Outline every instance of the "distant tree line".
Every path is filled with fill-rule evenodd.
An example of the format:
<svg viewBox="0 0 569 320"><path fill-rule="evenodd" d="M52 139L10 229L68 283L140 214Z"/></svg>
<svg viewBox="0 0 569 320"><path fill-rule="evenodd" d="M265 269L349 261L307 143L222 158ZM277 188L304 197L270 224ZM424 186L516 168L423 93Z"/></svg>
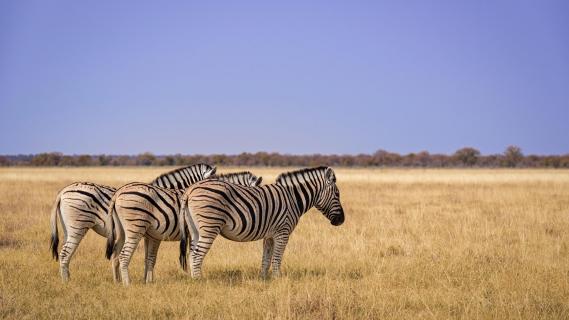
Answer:
<svg viewBox="0 0 569 320"><path fill-rule="evenodd" d="M304 167L321 165L351 167L415 167L436 168L459 167L478 167L491 168L495 167L552 168L569 168L569 154L561 155L524 155L518 146L509 146L502 154L482 155L479 150L469 147L461 148L451 155L441 154L432 154L426 151L402 155L384 150L379 150L372 154L344 155L323 155L319 154L305 155L295 155L263 152L251 153L243 153L236 155L215 154L211 155L155 155L149 152L136 155L66 155L57 152L43 153L32 155L12 155L0 156L0 166L182 166L202 162L216 165L229 166L287 166Z"/></svg>

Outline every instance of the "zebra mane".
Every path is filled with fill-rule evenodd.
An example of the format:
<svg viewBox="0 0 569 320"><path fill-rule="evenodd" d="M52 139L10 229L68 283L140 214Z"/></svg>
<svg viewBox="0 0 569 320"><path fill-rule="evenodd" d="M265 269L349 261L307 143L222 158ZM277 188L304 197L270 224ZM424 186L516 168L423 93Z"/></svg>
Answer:
<svg viewBox="0 0 569 320"><path fill-rule="evenodd" d="M243 172L230 173L210 176L208 179L211 180L226 181L224 182L234 183L245 186L256 186L260 185L262 181L262 177L258 177L249 171L241 171Z"/></svg>
<svg viewBox="0 0 569 320"><path fill-rule="evenodd" d="M277 184L284 185L288 185L291 183L287 182L287 178L300 176L304 176L307 173L322 173L323 177L325 172L328 167L324 166L320 166L318 167L308 168L282 173L277 177L275 183Z"/></svg>
<svg viewBox="0 0 569 320"><path fill-rule="evenodd" d="M216 174L209 177L211 179L217 179L230 178L242 176L251 177L257 177L249 171L243 171L241 172L236 172L220 174Z"/></svg>
<svg viewBox="0 0 569 320"><path fill-rule="evenodd" d="M153 185L157 185L161 187L170 188L187 188L192 182L189 178L194 175L194 168L200 171L205 168L208 169L212 169L212 167L206 164L202 163L191 165L179 168L172 170L160 175L149 183ZM175 186L171 180L175 180L176 184Z"/></svg>

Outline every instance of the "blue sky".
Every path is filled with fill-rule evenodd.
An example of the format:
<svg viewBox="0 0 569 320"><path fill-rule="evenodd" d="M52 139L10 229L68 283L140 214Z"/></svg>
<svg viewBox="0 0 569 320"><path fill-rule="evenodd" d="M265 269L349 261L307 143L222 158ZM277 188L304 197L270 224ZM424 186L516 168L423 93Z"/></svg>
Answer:
<svg viewBox="0 0 569 320"><path fill-rule="evenodd" d="M485 154L502 152L510 143L520 146L525 153L550 154L569 153L569 1L373 1L317 2L217 1L213 2L175 1L148 3L141 1L0 1L0 154L36 153L41 152L132 154L148 151L158 154L231 153L263 151L289 153L372 153L379 148L402 153L425 150L435 153L451 153L463 146L475 146Z"/></svg>

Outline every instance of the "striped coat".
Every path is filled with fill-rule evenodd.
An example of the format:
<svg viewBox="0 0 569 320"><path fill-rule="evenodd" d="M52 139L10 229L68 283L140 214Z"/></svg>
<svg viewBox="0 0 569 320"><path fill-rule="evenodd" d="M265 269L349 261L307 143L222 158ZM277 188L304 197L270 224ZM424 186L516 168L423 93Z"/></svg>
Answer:
<svg viewBox="0 0 569 320"><path fill-rule="evenodd" d="M70 261L81 241L89 230L94 230L97 234L106 237L105 220L107 214L109 202L116 191L113 187L87 182L76 182L62 189L58 194L51 213L51 237L50 246L53 257L60 262L60 273L63 281L67 281L70 275L69 270ZM150 184L168 188L186 188L196 182L209 177L215 173L216 168L205 164L197 164L170 171L157 177ZM58 219L63 229L64 235L64 242L60 252L58 252L59 237Z"/></svg>
<svg viewBox="0 0 569 320"><path fill-rule="evenodd" d="M180 205L180 199L185 190L173 190L142 183L130 183L117 190L109 205L109 214L107 215L108 237L106 257L113 261L113 275L116 282L122 278L124 285L129 285L128 265L133 254L141 239L145 241L145 282L153 282L153 272L159 247L161 241L180 241L180 227L178 221ZM215 176L206 180L219 181L226 181L251 186L260 185L261 179L248 172Z"/></svg>
<svg viewBox="0 0 569 320"><path fill-rule="evenodd" d="M271 264L273 265L273 274L279 276L281 260L290 235L298 223L303 214L314 206L329 219L332 225L341 225L344 221L344 212L340 202L340 196L333 169L325 167L319 167L280 174L275 183L258 187L245 187L221 181L204 180L188 188L182 200L181 224L187 224L191 236L190 255L193 278L201 277L201 265L215 238L219 235L234 241L253 241L263 239L264 243L262 267L261 274L266 276ZM180 249L180 260L182 267L186 270L186 236L182 233ZM182 226L180 230L185 233L186 228Z"/></svg>

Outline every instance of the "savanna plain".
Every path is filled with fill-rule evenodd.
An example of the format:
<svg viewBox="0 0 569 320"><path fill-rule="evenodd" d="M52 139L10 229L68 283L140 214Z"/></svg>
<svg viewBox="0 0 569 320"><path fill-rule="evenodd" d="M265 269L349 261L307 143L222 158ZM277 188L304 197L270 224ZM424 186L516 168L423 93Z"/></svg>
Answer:
<svg viewBox="0 0 569 320"><path fill-rule="evenodd" d="M49 215L58 190L74 181L90 181L118 187L130 181L148 181L171 168L160 167L132 168L0 168L0 318L162 318L253 319L450 318L502 319L569 318L569 171L556 170L416 169L335 169L347 222L335 228L314 208L302 218L285 251L282 278L263 281L259 276L262 242L238 243L218 238L204 261L204 279L192 280L178 265L179 242L162 242L155 271L155 283L143 285L143 242L130 264L132 284L129 288L113 283L110 263L104 257L105 239L90 231L81 244L71 263L71 282L61 283L57 263L51 259L49 249ZM270 184L279 173L292 168L247 168ZM218 168L220 172L238 171L244 168Z"/></svg>

